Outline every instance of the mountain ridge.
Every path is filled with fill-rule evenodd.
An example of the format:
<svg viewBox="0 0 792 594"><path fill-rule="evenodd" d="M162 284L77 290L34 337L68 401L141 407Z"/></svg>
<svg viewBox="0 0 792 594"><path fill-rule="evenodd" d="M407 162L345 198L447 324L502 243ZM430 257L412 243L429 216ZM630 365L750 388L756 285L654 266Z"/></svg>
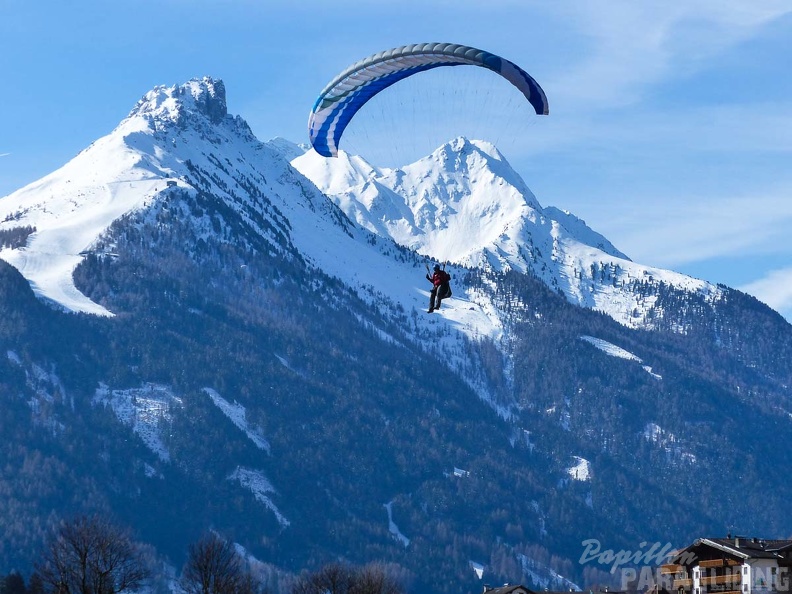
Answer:
<svg viewBox="0 0 792 594"><path fill-rule="evenodd" d="M552 208L544 209L500 152L489 143L458 138L444 145L422 160L398 170L378 169L359 158L341 153L341 159L324 159L308 152L291 160L358 226L432 258L466 266L506 267L535 274L553 289L561 290L572 303L606 312L619 322L632 327L652 327L648 315L655 302L638 297L629 289L631 282L663 282L686 291L700 292L717 301L720 291L709 283L657 268L638 265L574 215ZM257 153L267 153L263 160L292 157L302 149L281 139L266 143L258 142L243 119L228 115L224 83L205 77L180 86L158 87L147 93L113 132L89 147L63 168L4 199L0 213L5 217L0 229L26 225L37 227L26 247L1 251L0 256L19 268L38 292L68 308L109 316L107 310L82 298L69 281L70 273L104 228L122 214L150 204L167 183L179 185L193 160L207 157L189 152L196 135L222 145L242 144L250 170L255 172ZM38 217L28 201L47 192L61 195L60 204L39 202ZM93 215L77 221L77 212L86 212L90 196ZM112 162L102 162L102 156L110 154Z"/></svg>
<svg viewBox="0 0 792 594"><path fill-rule="evenodd" d="M790 529L784 490L792 429L792 328L778 314L739 292L721 286L719 299L638 275L629 282L629 299L645 300L640 329L573 302L537 274L501 264L512 254L490 250L494 265L450 264L455 295L437 313L425 314L429 285L424 278L427 258L392 239L384 222L370 230L290 165L296 150L286 141L258 142L243 121L228 114L217 81L198 79L185 85L157 88L112 135L80 153L81 190L67 170L0 203L0 232L16 233L0 255L27 259L20 268L30 277L66 236L67 268L58 268L84 299L115 315L69 314L41 303L42 290L5 261L0 267L0 396L3 400L0 453L0 511L15 522L0 540L0 562L20 567L28 565L49 524L77 512L113 513L155 546L162 561L179 567L188 543L209 528L232 539L266 565L273 592L287 592L279 577L335 560L386 562L415 591L480 593L480 580L565 589L610 582L607 572L577 563L582 540L595 537L614 551L653 539L678 543L733 523L742 532L785 535ZM573 228L578 219L544 208L548 237L588 232L548 222L562 217ZM406 217L414 212L387 183L372 188ZM117 215L99 230L93 207L120 197ZM116 164L109 174L136 173L116 181L120 196L98 177L105 162ZM592 287L610 286L618 276L602 266ZM593 231L585 245L610 249ZM541 213L516 191L512 202ZM449 150L445 157L462 166L466 156Z"/></svg>
<svg viewBox="0 0 792 594"><path fill-rule="evenodd" d="M325 159L309 151L292 160L292 164L332 198L351 219L373 232L391 238L398 243L429 257L474 267L485 266L496 270L511 269L535 275L553 289L562 291L572 303L605 312L621 323L631 327L652 327L648 314L654 303L635 295L630 286L634 282L665 283L681 290L704 294L713 301L719 298L720 292L715 285L674 272L635 263L577 217L555 208L543 208L525 183L492 144L459 137L447 143L425 158L399 169L380 169L340 151L338 159Z"/></svg>

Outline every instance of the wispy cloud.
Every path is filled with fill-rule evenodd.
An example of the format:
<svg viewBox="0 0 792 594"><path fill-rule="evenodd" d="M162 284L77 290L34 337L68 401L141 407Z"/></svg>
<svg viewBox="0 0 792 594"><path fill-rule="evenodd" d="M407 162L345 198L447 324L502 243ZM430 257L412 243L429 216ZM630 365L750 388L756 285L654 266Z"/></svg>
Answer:
<svg viewBox="0 0 792 594"><path fill-rule="evenodd" d="M10 151L5 153L0 153L0 157L5 157L11 155Z"/></svg>
<svg viewBox="0 0 792 594"><path fill-rule="evenodd" d="M709 97L694 74L700 72L716 73L723 80L735 77L733 48L749 39L760 38L768 25L792 14L792 5L787 1L692 0L684 3L620 0L590 0L582 2L555 2L550 9L572 30L567 36L580 47L569 55L569 63L540 80L550 98L551 116L547 125L531 130L514 152L528 155L560 150L578 154L582 148L591 153L615 148L645 154L651 150L664 160L663 148L679 155L693 151L709 152L792 151L792 108L780 83L771 85L770 96L762 96L762 89L735 87L734 92ZM768 56L741 54L741 59L768 66ZM784 72L779 58L777 71ZM621 163L617 157L609 163Z"/></svg>
<svg viewBox="0 0 792 594"><path fill-rule="evenodd" d="M788 318L792 317L792 267L773 270L762 278L758 280L740 287L739 289L756 297L774 309L785 315Z"/></svg>
<svg viewBox="0 0 792 594"><path fill-rule="evenodd" d="M637 149L643 154L654 153L659 158L668 159L666 153L670 151L677 155L696 153L792 152L792 105L775 102L757 102L731 105L704 106L677 106L672 114L655 110L627 111L616 117L599 117L583 114L571 114L567 117L539 122L518 140L519 152L526 154L541 154L550 151L567 150L575 152L587 147L599 151L605 147L610 151L625 151L629 157L634 157Z"/></svg>
<svg viewBox="0 0 792 594"><path fill-rule="evenodd" d="M626 213L606 231L606 235L631 257L639 261L667 267L675 267L721 257L749 254L789 254L792 259L792 248L786 239L792 226L792 186L759 189L749 195L728 198L707 200L658 198L654 204L645 203L634 214Z"/></svg>
<svg viewBox="0 0 792 594"><path fill-rule="evenodd" d="M682 3L652 1L636 3L630 0L591 0L587 2L559 3L555 7L589 40L590 47L585 59L549 83L562 102L608 108L632 104L640 99L652 84L672 77L680 78L702 67L708 59L729 47L754 35L764 25L792 12L792 7L784 0L748 2L740 0L692 0Z"/></svg>
<svg viewBox="0 0 792 594"><path fill-rule="evenodd" d="M767 102L744 103L732 105L714 105L690 107L679 106L670 118L668 113L643 111L640 115L630 114L624 117L623 125L616 126L610 121L596 126L593 130L597 138L609 140L622 146L639 144L655 146L673 145L678 149L683 142L685 150L721 152L728 151L761 151L784 152L792 151L792 104Z"/></svg>

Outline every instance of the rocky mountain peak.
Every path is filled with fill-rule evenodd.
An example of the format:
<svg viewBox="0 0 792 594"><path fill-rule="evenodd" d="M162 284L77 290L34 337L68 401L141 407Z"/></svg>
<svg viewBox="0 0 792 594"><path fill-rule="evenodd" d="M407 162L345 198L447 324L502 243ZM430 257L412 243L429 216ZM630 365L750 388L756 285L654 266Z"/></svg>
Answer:
<svg viewBox="0 0 792 594"><path fill-rule="evenodd" d="M160 85L145 94L130 113L130 117L139 115L179 122L192 115L199 115L205 117L213 123L218 125L227 115L226 92L223 80L216 80L210 77L204 77L200 79L192 79L186 83L180 85L168 86Z"/></svg>

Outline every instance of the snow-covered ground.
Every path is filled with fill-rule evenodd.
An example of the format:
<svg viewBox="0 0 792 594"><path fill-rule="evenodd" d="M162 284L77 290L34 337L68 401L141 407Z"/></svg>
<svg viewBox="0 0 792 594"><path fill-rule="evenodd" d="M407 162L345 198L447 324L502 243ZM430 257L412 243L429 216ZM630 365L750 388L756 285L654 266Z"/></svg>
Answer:
<svg viewBox="0 0 792 594"><path fill-rule="evenodd" d="M566 469L567 474L574 480L581 481L587 481L591 480L591 466L589 461L579 456L574 456L574 464Z"/></svg>
<svg viewBox="0 0 792 594"><path fill-rule="evenodd" d="M607 240L569 212L552 207L543 208L522 179L494 146L486 142L457 138L444 145L425 158L399 169L378 168L355 156L340 152L338 158L328 159L310 151L292 160L292 164L334 200L345 213L360 226L434 259L470 266L531 271L551 287L562 290L571 302L602 311L628 327L640 327L648 324L646 314L655 305L656 297L638 295L624 288L632 283L662 282L670 286L716 298L720 290L709 283L670 271L634 263Z"/></svg>
<svg viewBox="0 0 792 594"><path fill-rule="evenodd" d="M264 436L259 428L249 426L247 420L245 407L237 403L232 404L220 396L218 392L210 388L204 388L204 391L208 394L212 401L229 419L238 428L260 449L270 453L270 444Z"/></svg>
<svg viewBox="0 0 792 594"><path fill-rule="evenodd" d="M392 502L389 502L383 505L387 512L389 531L393 536L397 540L406 548L410 543L410 539L405 536L393 520L392 511Z"/></svg>
<svg viewBox="0 0 792 594"><path fill-rule="evenodd" d="M172 420L172 407L181 405L181 401L168 386L146 383L139 388L125 389L111 389L103 384L96 390L93 400L94 405L109 406L121 422L132 429L141 439L146 446L164 462L170 462L170 454L166 444L166 437L163 433L166 427Z"/></svg>
<svg viewBox="0 0 792 594"><path fill-rule="evenodd" d="M153 165L145 154L131 147L127 141L128 136L140 131L141 122L134 118L125 120L113 133L97 141L60 169L0 200L0 229L31 226L36 229L23 249L0 249L0 257L19 270L37 294L60 305L68 310L103 315L113 315L105 308L89 300L74 287L72 272L96 239L114 221L128 212L148 205L165 186L171 172Z"/></svg>
<svg viewBox="0 0 792 594"><path fill-rule="evenodd" d="M270 481L266 477L262 471L239 467L226 478L231 481L237 481L244 487L251 491L257 501L261 503L274 514L279 524L284 528L289 526L290 522L279 510L268 494L276 492Z"/></svg>
<svg viewBox="0 0 792 594"><path fill-rule="evenodd" d="M478 579L480 580L483 578L485 567L484 565L478 562L470 560L469 565Z"/></svg>
<svg viewBox="0 0 792 594"><path fill-rule="evenodd" d="M602 351L611 356L628 360L632 360L641 363L642 359L618 346L601 339L589 336L581 336L580 339L593 345Z"/></svg>
<svg viewBox="0 0 792 594"><path fill-rule="evenodd" d="M552 287L562 290L572 302L604 311L623 324L636 327L646 324L645 313L655 304L652 297L639 298L622 284L650 280L715 297L719 290L708 283L672 272L636 264L574 215L551 207L544 208L494 145L458 137L417 162L399 169L382 169L342 152L338 159L326 159L282 139L260 144L243 121L226 114L223 83L206 78L175 87L158 87L147 94L111 134L98 140L59 170L0 200L0 231L27 226L36 227L26 245L2 248L0 257L15 266L30 282L37 294L70 310L112 316L107 309L87 299L75 288L70 276L78 262L113 221L158 199L171 182L190 191L188 161L235 185L233 177L217 164L232 163L237 172L257 182L283 211L294 231L290 236L295 246L326 272L350 282L354 288L377 287L378 294L406 296L398 302L419 312L428 300L422 265L410 267L377 249L370 249L368 231L424 255L427 262L444 261L461 265L532 271ZM477 307L457 308L445 317L468 335L496 336L502 329L483 303ZM358 228L349 232L310 184L293 172L287 173L287 159L331 198ZM472 295L457 295L473 302Z"/></svg>
<svg viewBox="0 0 792 594"><path fill-rule="evenodd" d="M626 350L602 339L589 336L581 336L580 339L591 344L603 352L610 356L636 362L641 364L644 362L641 358ZM648 365L642 365L642 368L650 375L656 379L661 380L662 376L654 372L652 367Z"/></svg>

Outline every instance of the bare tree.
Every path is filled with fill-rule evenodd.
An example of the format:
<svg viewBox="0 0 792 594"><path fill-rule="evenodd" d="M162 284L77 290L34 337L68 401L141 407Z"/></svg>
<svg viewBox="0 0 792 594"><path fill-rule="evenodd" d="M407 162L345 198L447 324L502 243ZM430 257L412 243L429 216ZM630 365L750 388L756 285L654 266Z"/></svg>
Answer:
<svg viewBox="0 0 792 594"><path fill-rule="evenodd" d="M353 585L352 594L402 594L403 590L398 581L391 576L384 565L377 563L373 563L365 566L356 572L356 578Z"/></svg>
<svg viewBox="0 0 792 594"><path fill-rule="evenodd" d="M303 573L293 587L290 594L399 594L403 591L396 580L390 577L384 566L377 564L371 564L358 569L344 564L329 564L312 573Z"/></svg>
<svg viewBox="0 0 792 594"><path fill-rule="evenodd" d="M254 594L258 588L256 582L246 567L245 563L232 544L214 533L208 533L200 540L190 546L188 557L182 572L181 584L183 589L189 594Z"/></svg>
<svg viewBox="0 0 792 594"><path fill-rule="evenodd" d="M334 563L326 565L314 572L304 572L296 582L292 588L291 594L350 594L351 589L354 579L354 570L346 564Z"/></svg>
<svg viewBox="0 0 792 594"><path fill-rule="evenodd" d="M150 576L150 568L146 562L142 547L131 538L128 532L97 516L88 517L82 516L67 522L63 522L50 539L40 561L36 566L36 579L40 581L44 593L65 594L119 594L126 591L138 589Z"/></svg>

